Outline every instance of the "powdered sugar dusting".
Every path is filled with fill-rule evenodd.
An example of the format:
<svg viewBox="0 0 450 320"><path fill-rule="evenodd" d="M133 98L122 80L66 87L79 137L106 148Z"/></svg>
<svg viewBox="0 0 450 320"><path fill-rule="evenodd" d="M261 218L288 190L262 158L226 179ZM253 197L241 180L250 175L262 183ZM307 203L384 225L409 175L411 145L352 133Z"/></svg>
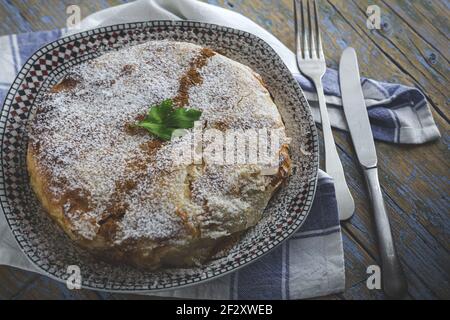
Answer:
<svg viewBox="0 0 450 320"><path fill-rule="evenodd" d="M255 224L268 200L268 187L272 179L262 175L259 165L238 165L222 166L204 163L194 165L174 163L174 149L186 150L191 148L192 132L168 142L160 142L146 133L129 134L125 125L136 122L136 116L145 113L150 106L177 95L181 77L192 67L191 63L200 53L202 48L193 44L164 41L154 41L108 53L71 69L67 79L72 79L76 84L75 88L49 94L40 105L30 135L30 140L39 162L51 178L50 190L53 196L60 200L73 230L86 239L94 239L101 229L104 222L111 218L116 219L118 228L111 241L117 245L127 240L146 238L156 241L166 240L177 241L196 236L192 229L200 230L201 234L214 239L242 230ZM198 71L203 81L189 88L188 106L204 111L201 118L207 128L232 129L283 128L281 118L267 91L252 70L220 55L216 54ZM83 207L73 205L66 197L68 192L80 192L89 204Z"/></svg>
<svg viewBox="0 0 450 320"><path fill-rule="evenodd" d="M258 77L251 69L225 57L220 55L215 55L210 59L208 63L200 72L204 80L202 85L193 87L190 92L190 105L203 110L203 119L208 119L208 127L224 129L277 128L282 127L281 118L276 107L272 108L268 108L267 106L273 105L269 92L262 86Z"/></svg>

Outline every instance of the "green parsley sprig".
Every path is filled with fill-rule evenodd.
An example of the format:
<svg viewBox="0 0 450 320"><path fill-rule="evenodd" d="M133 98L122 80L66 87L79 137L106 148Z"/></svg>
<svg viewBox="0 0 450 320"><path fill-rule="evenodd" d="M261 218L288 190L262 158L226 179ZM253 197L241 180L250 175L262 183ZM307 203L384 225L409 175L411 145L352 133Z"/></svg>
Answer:
<svg viewBox="0 0 450 320"><path fill-rule="evenodd" d="M194 127L194 122L198 120L203 112L195 109L175 108L171 99L166 99L159 104L150 107L144 119L136 124L136 126L146 129L151 134L159 138L167 141L171 140L173 132L178 129L188 129Z"/></svg>

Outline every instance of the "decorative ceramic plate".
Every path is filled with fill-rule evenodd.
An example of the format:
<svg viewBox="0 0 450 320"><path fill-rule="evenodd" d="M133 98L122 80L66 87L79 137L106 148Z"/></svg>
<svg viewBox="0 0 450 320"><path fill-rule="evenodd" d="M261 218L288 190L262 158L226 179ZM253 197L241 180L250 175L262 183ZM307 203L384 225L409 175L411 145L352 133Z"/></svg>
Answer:
<svg viewBox="0 0 450 320"><path fill-rule="evenodd" d="M318 164L318 141L316 129L307 103L301 89L285 65L271 47L262 40L246 32L210 24L182 21L154 21L117 25L84 32L66 37L51 43L40 49L27 61L12 85L2 110L0 121L0 135L2 139L0 159L0 203L13 234L26 256L41 270L53 278L64 281L69 277L68 266L77 265L81 268L82 284L86 288L121 291L152 291L176 288L209 280L233 271L258 259L290 236L302 225L311 207L317 182ZM109 264L93 257L87 252L76 246L42 210L29 185L26 166L27 124L32 115L35 102L65 74L72 66L96 57L107 51L147 41L165 39L190 42L209 48L250 67L262 76L284 120L288 136L292 138L291 154L294 170L288 181L273 197L265 211L264 217L258 225L248 231L226 256L212 261L200 267L185 269L171 269L152 272L138 270L131 267Z"/></svg>

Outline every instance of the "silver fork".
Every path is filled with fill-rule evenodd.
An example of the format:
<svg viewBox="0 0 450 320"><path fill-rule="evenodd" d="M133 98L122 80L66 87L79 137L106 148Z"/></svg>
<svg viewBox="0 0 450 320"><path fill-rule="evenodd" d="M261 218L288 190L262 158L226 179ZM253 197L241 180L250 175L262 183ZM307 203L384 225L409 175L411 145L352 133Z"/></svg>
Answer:
<svg viewBox="0 0 450 320"><path fill-rule="evenodd" d="M347 185L342 165L336 147L328 114L323 88L322 79L326 71L326 63L324 55L320 32L318 10L316 0L294 0L297 63L301 72L313 82L316 88L319 102L325 149L325 171L334 178L339 216L340 220L347 220L352 217L355 207L354 201Z"/></svg>

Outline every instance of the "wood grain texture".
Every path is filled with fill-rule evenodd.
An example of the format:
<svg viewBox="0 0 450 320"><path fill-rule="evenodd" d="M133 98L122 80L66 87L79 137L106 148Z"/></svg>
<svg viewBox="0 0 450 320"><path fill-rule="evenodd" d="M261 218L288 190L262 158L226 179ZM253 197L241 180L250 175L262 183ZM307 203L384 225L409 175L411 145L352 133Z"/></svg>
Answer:
<svg viewBox="0 0 450 320"><path fill-rule="evenodd" d="M450 299L450 248L449 161L450 155L449 122L450 112L448 94L449 74L449 1L370 0L319 0L323 35L328 65L336 69L342 50L349 45L355 47L359 55L361 72L364 76L391 82L399 82L422 89L429 101L434 117L443 136L439 141L420 146L402 146L376 143L380 162L380 178L398 249L409 283L408 299ZM376 263L378 256L373 221L367 193L348 133L334 131L348 181L356 203L357 209L355 217L344 225L343 237L346 262L347 289L345 293L323 298L330 299L384 299L383 292L367 290L366 283L366 266ZM6 34L60 28L65 26L67 4L79 4L84 17L100 9L125 2L118 0L71 1L67 0L6 0L0 2L0 34ZM148 299L149 297L94 292L89 290L71 291L64 286L44 277L6 267L0 267L0 299L37 299L41 298L60 299ZM294 48L294 26L291 0L209 0L208 2L242 13L270 31L290 48ZM367 30L365 10L370 3L380 6L382 14L382 30Z"/></svg>

